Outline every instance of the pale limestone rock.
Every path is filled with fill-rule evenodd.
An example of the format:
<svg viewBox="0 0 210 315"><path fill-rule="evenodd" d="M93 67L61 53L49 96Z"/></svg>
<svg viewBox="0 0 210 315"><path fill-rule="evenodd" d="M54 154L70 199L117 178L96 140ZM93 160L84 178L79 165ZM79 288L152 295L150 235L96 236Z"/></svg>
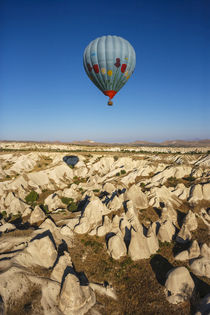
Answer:
<svg viewBox="0 0 210 315"><path fill-rule="evenodd" d="M210 183L207 183L203 185L203 199L206 200L210 200Z"/></svg>
<svg viewBox="0 0 210 315"><path fill-rule="evenodd" d="M45 214L42 209L38 206L36 206L32 212L30 217L29 222L31 225L36 224L38 225L42 223L45 219Z"/></svg>
<svg viewBox="0 0 210 315"><path fill-rule="evenodd" d="M193 273L199 276L204 276L210 278L210 261L209 259L205 257L200 257L202 258L195 259L190 266L191 269Z"/></svg>
<svg viewBox="0 0 210 315"><path fill-rule="evenodd" d="M147 242L150 253L151 254L152 254L156 253L159 248L159 244L158 239L155 232L154 233L154 229L152 225L151 225L148 230L147 233Z"/></svg>
<svg viewBox="0 0 210 315"><path fill-rule="evenodd" d="M6 207L9 207L11 203L15 198L16 200L15 194L13 192L9 192L6 198L5 199L4 203Z"/></svg>
<svg viewBox="0 0 210 315"><path fill-rule="evenodd" d="M7 186L7 189L13 191L19 189L21 187L25 189L29 188L28 187L28 183L23 176L19 175L21 176L19 176L13 180L11 181L10 182ZM37 192L39 193L38 190Z"/></svg>
<svg viewBox="0 0 210 315"><path fill-rule="evenodd" d="M187 226L189 230L189 231L193 231L197 229L198 226L196 217L195 213L193 213L190 209L188 213L185 217L183 223L184 225L188 225Z"/></svg>
<svg viewBox="0 0 210 315"><path fill-rule="evenodd" d="M33 210L29 207L27 208L26 208L22 214L22 219L25 219L31 215L32 211Z"/></svg>
<svg viewBox="0 0 210 315"><path fill-rule="evenodd" d="M97 233L96 231L97 236L101 237L105 235L109 232L110 232L112 228L112 224L111 221L108 216L104 216L104 218L103 225L102 225L98 227L97 228Z"/></svg>
<svg viewBox="0 0 210 315"><path fill-rule="evenodd" d="M69 253L65 251L63 255L59 257L59 259L57 263L53 269L53 270L50 277L53 280L55 280L61 283L63 278L64 272L67 267L69 267L73 268L72 261Z"/></svg>
<svg viewBox="0 0 210 315"><path fill-rule="evenodd" d="M14 259L15 262L21 265L29 267L38 266L44 267L45 268L49 268L53 266L57 257L57 251L51 239L47 236L46 236L39 239L35 239L31 241L28 245L28 247L24 249L24 251L18 254Z"/></svg>
<svg viewBox="0 0 210 315"><path fill-rule="evenodd" d="M47 233L47 231L50 231L50 234L51 232L56 243L61 243L63 238L61 234L60 235L60 230L53 221L49 218L48 218L40 225L38 230L34 231L34 234L35 236L41 232L42 233Z"/></svg>
<svg viewBox="0 0 210 315"><path fill-rule="evenodd" d="M201 256L208 258L210 261L210 248L205 242L203 245L202 243L201 250Z"/></svg>
<svg viewBox="0 0 210 315"><path fill-rule="evenodd" d="M66 220L64 221L69 228L73 231L75 227L79 222L79 217L74 217L76 218L69 219L66 223Z"/></svg>
<svg viewBox="0 0 210 315"><path fill-rule="evenodd" d="M110 194L111 194L116 190L115 186L111 183L108 182L104 184L106 185L103 186L103 191L105 191Z"/></svg>
<svg viewBox="0 0 210 315"><path fill-rule="evenodd" d="M72 184L70 188L66 188L62 191L61 195L64 197L71 198L74 200L78 201L81 197L81 193L76 190L77 188L78 190L78 186L73 184Z"/></svg>
<svg viewBox="0 0 210 315"><path fill-rule="evenodd" d="M138 219L138 213L136 209L134 208L132 200L131 200L126 203L127 212L126 210L126 217L127 219L136 231L141 227L141 225Z"/></svg>
<svg viewBox="0 0 210 315"><path fill-rule="evenodd" d="M83 234L87 233L91 230L91 226L87 218L88 217L82 217L78 225L75 226L74 231L75 233L79 234Z"/></svg>
<svg viewBox="0 0 210 315"><path fill-rule="evenodd" d="M10 169L10 171L14 171L16 173L28 172L33 169L36 164L37 158L31 154L26 154L28 155L22 155L17 158L15 162Z"/></svg>
<svg viewBox="0 0 210 315"><path fill-rule="evenodd" d="M160 187L155 187L151 188L149 195L149 205L155 207L159 207L161 202L165 203L168 206L177 207L181 205L182 203L182 201L169 190L171 189L169 189L164 186Z"/></svg>
<svg viewBox="0 0 210 315"><path fill-rule="evenodd" d="M165 283L165 290L166 298L169 303L176 304L181 303L185 301L190 299L193 293L195 286L193 280L190 275L189 271L184 267L176 267L178 268L173 268L168 274L167 279Z"/></svg>
<svg viewBox="0 0 210 315"><path fill-rule="evenodd" d="M160 241L163 242L170 242L173 238L175 234L175 227L171 221L169 220L167 220L162 223L161 224L159 228L157 236Z"/></svg>
<svg viewBox="0 0 210 315"><path fill-rule="evenodd" d="M178 183L180 184L177 184L176 188L172 188L171 191L172 193L180 199L183 200L187 200L188 196L189 198L189 193L190 189L186 187L183 183Z"/></svg>
<svg viewBox="0 0 210 315"><path fill-rule="evenodd" d="M204 157L198 160L195 164L196 165L197 165L205 167L210 167L210 155L209 154Z"/></svg>
<svg viewBox="0 0 210 315"><path fill-rule="evenodd" d="M108 202L107 207L110 211L116 211L120 209L122 205L122 203L119 197L115 196L112 200Z"/></svg>
<svg viewBox="0 0 210 315"><path fill-rule="evenodd" d="M131 226L131 225L126 216L123 214L122 218L121 218L119 223L119 227L123 235L123 237L125 237L126 231L126 229L130 230Z"/></svg>
<svg viewBox="0 0 210 315"><path fill-rule="evenodd" d="M19 199L15 197L14 198L11 202L6 211L7 211L7 214L15 215L24 213L24 212L28 207L29 209L29 205L26 204L26 203Z"/></svg>
<svg viewBox="0 0 210 315"><path fill-rule="evenodd" d="M209 315L210 313L210 292L209 294L205 296L205 297L201 299L197 307L197 309L195 315Z"/></svg>
<svg viewBox="0 0 210 315"><path fill-rule="evenodd" d="M194 185L193 185L190 190L190 195L188 201L193 204L195 204L202 200L203 200L203 192L202 185L198 184Z"/></svg>
<svg viewBox="0 0 210 315"><path fill-rule="evenodd" d="M182 178L187 175L191 173L192 167L190 166L185 166L182 165L173 167L175 166L165 168L165 169L152 177L152 183L157 182L161 184L164 184L167 180L167 179L171 177Z"/></svg>
<svg viewBox="0 0 210 315"><path fill-rule="evenodd" d="M189 254L188 250L183 250L185 251L182 251L175 256L174 259L178 261L184 261L189 260Z"/></svg>
<svg viewBox="0 0 210 315"><path fill-rule="evenodd" d="M88 231L88 235L93 236L95 236L97 233L97 227L93 228L89 233Z"/></svg>
<svg viewBox="0 0 210 315"><path fill-rule="evenodd" d="M182 227L178 234L177 233L176 241L180 243L186 243L190 241L192 237L191 232L190 233L189 229L187 225L182 225Z"/></svg>
<svg viewBox="0 0 210 315"><path fill-rule="evenodd" d="M50 212L57 209L61 208L65 208L67 206L63 204L59 196L55 193L50 195L45 199L44 204L48 206L48 209Z"/></svg>
<svg viewBox="0 0 210 315"><path fill-rule="evenodd" d="M132 200L134 207L142 209L144 209L148 207L148 203L147 196L144 194L139 186L136 186L135 184L131 186L125 194L125 200Z"/></svg>
<svg viewBox="0 0 210 315"><path fill-rule="evenodd" d="M96 300L95 295L93 291L89 286L90 285L81 286L78 278L73 274L69 273L66 277L64 281L63 286L61 290L59 301L59 307L63 314L66 315L72 314L73 315L82 315L84 314L95 304Z"/></svg>
<svg viewBox="0 0 210 315"><path fill-rule="evenodd" d="M194 240L191 245L189 249L188 248L189 254L189 259L193 259L199 257L200 255L200 248L198 242L195 240Z"/></svg>
<svg viewBox="0 0 210 315"><path fill-rule="evenodd" d="M150 251L148 246L147 239L143 234L142 230L139 229L136 233L134 229L131 229L131 238L130 243L128 249L128 254L131 258L134 261L142 259L146 259L150 257Z"/></svg>
<svg viewBox="0 0 210 315"><path fill-rule="evenodd" d="M74 172L75 176L77 176L81 178L84 178L88 176L88 168L87 170L86 166L82 166L84 167L77 167Z"/></svg>
<svg viewBox="0 0 210 315"><path fill-rule="evenodd" d="M120 222L121 218L117 215L115 215L112 220L112 227L111 232L115 233L116 234L118 233L120 226Z"/></svg>
<svg viewBox="0 0 210 315"><path fill-rule="evenodd" d="M162 209L160 221L163 222L165 222L167 220L171 221L172 223L176 224L177 220L177 213L170 204L168 205Z"/></svg>
<svg viewBox="0 0 210 315"><path fill-rule="evenodd" d="M65 226L64 226L60 229L60 233L65 236L68 237L72 238L74 235L74 234L71 228L67 225Z"/></svg>
<svg viewBox="0 0 210 315"><path fill-rule="evenodd" d="M115 291L113 287L109 285L105 286L97 283L90 283L89 285L93 291L95 291L99 293L101 295L105 295L114 299L115 300L117 300L117 297ZM99 313L98 315L100 315Z"/></svg>
<svg viewBox="0 0 210 315"><path fill-rule="evenodd" d="M94 200L90 201L90 202L85 209L85 210L82 217L81 218L78 225L75 226L74 231L79 234L82 234L90 232L91 230L95 228L100 224L102 223L102 216L106 214L109 212L105 205L103 204L102 203L99 198L95 197Z"/></svg>
<svg viewBox="0 0 210 315"><path fill-rule="evenodd" d="M121 181L125 186L129 186L129 184L134 184L136 179L136 176L137 178L139 172L137 170L133 170L135 171L132 171L121 179Z"/></svg>
<svg viewBox="0 0 210 315"><path fill-rule="evenodd" d="M126 246L124 242L122 233L119 231L118 233L113 236L109 238L108 243L108 252L114 260L120 259L120 257L124 256L127 254L127 250Z"/></svg>
<svg viewBox="0 0 210 315"><path fill-rule="evenodd" d="M6 223L0 226L0 234L3 233L15 230L16 229L15 225L14 225L10 223Z"/></svg>

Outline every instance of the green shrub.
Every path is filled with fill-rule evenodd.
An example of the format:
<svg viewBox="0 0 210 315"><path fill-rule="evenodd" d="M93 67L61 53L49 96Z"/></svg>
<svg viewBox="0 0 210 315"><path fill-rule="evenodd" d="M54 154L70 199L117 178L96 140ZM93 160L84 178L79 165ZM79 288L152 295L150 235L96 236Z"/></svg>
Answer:
<svg viewBox="0 0 210 315"><path fill-rule="evenodd" d="M147 185L143 182L141 182L140 185L141 188L143 188Z"/></svg>
<svg viewBox="0 0 210 315"><path fill-rule="evenodd" d="M118 160L118 156L114 156L114 161L117 161Z"/></svg>
<svg viewBox="0 0 210 315"><path fill-rule="evenodd" d="M95 253L98 253L103 247L103 245L101 243L94 240L86 240L88 241L83 241L83 242L86 247L89 246L92 248Z"/></svg>
<svg viewBox="0 0 210 315"><path fill-rule="evenodd" d="M120 174L121 172L121 175L126 174L126 171L125 170L121 170Z"/></svg>
<svg viewBox="0 0 210 315"><path fill-rule="evenodd" d="M2 217L7 217L7 212L5 210L1 212Z"/></svg>
<svg viewBox="0 0 210 315"><path fill-rule="evenodd" d="M175 177L171 177L167 179L167 184L171 187L176 187L178 183L178 179Z"/></svg>
<svg viewBox="0 0 210 315"><path fill-rule="evenodd" d="M61 200L64 204L69 205L72 201L73 203L73 199L71 198L65 197L61 197Z"/></svg>
<svg viewBox="0 0 210 315"><path fill-rule="evenodd" d="M49 212L48 205L45 205L41 204L40 207L47 215Z"/></svg>
<svg viewBox="0 0 210 315"><path fill-rule="evenodd" d="M68 211L72 212L76 212L78 208L78 206L74 201L70 203L67 208L68 210Z"/></svg>
<svg viewBox="0 0 210 315"><path fill-rule="evenodd" d="M25 197L25 201L29 204L33 204L37 201L39 197L38 193L33 190Z"/></svg>
<svg viewBox="0 0 210 315"><path fill-rule="evenodd" d="M120 175L119 171L117 174L116 172L116 176L120 176Z"/></svg>

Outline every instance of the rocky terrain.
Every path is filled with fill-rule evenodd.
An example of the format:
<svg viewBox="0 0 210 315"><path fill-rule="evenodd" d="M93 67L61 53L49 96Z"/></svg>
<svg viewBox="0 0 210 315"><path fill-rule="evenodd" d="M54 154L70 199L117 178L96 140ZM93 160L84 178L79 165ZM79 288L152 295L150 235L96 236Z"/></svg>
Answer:
<svg viewBox="0 0 210 315"><path fill-rule="evenodd" d="M1 143L0 162L0 314L93 314L167 314L210 314L210 157L208 148L145 148L141 153L138 149L104 148L97 152L98 148L59 146L47 144Z"/></svg>

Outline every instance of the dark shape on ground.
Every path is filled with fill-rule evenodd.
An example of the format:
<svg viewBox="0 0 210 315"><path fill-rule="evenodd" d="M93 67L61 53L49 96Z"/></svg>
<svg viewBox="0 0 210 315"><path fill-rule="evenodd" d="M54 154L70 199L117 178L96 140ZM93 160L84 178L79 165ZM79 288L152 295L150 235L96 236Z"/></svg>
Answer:
<svg viewBox="0 0 210 315"><path fill-rule="evenodd" d="M156 276L157 281L162 285L164 285L167 278L167 274L173 267L173 265L169 263L169 261L161 255L157 254L151 259L150 263L153 270Z"/></svg>
<svg viewBox="0 0 210 315"><path fill-rule="evenodd" d="M63 157L63 161L68 165L73 167L78 163L79 159L77 156L76 156L70 155L72 156L65 156Z"/></svg>
<svg viewBox="0 0 210 315"><path fill-rule="evenodd" d="M184 219L186 215L186 213L184 213L181 211L177 209L176 212L177 210L177 219L180 229L183 224Z"/></svg>
<svg viewBox="0 0 210 315"><path fill-rule="evenodd" d="M175 243L175 246L173 248L173 255L175 256L181 252L185 250L188 250L192 244L192 241L190 241L188 242L183 244L181 243Z"/></svg>

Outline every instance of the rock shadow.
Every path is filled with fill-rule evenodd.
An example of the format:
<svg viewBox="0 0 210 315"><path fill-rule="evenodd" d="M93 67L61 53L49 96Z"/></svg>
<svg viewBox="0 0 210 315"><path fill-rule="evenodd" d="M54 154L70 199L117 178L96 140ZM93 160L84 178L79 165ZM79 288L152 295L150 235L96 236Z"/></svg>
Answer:
<svg viewBox="0 0 210 315"><path fill-rule="evenodd" d="M154 255L150 261L150 264L156 276L157 281L163 286L164 285L167 278L167 274L173 267L173 266L167 259L162 256L158 254L156 255Z"/></svg>
<svg viewBox="0 0 210 315"><path fill-rule="evenodd" d="M68 247L66 242L64 242L66 241L62 239L62 244L61 242L58 246L57 253L57 257L55 261L53 267L52 265L52 269L56 267L54 266L56 266L58 262L60 257L64 255L64 252L68 252Z"/></svg>
<svg viewBox="0 0 210 315"><path fill-rule="evenodd" d="M180 228L181 228L181 227L183 224L184 219L186 215L187 214L180 211L181 210L176 209L177 215L177 221Z"/></svg>
<svg viewBox="0 0 210 315"><path fill-rule="evenodd" d="M180 243L176 242L172 250L174 256L175 256L181 252L185 250L188 250L192 243L192 241L190 241L186 243Z"/></svg>
<svg viewBox="0 0 210 315"><path fill-rule="evenodd" d="M131 236L131 229L128 229L127 225L125 228L124 242L126 246L128 252L129 244L130 246Z"/></svg>
<svg viewBox="0 0 210 315"><path fill-rule="evenodd" d="M73 266L67 266L64 271L61 283L61 286L60 291L61 291L65 280L68 274L71 274L77 277L78 278L78 282L79 282L81 286L85 286L89 285L89 282L84 272L77 272L74 267L75 266L71 267Z"/></svg>
<svg viewBox="0 0 210 315"><path fill-rule="evenodd" d="M84 199L79 201L77 207L77 211L75 212L81 212L81 215L83 215L83 214L85 210L85 209L90 202L90 198L87 194Z"/></svg>
<svg viewBox="0 0 210 315"><path fill-rule="evenodd" d="M199 294L199 297L202 298L208 294L210 293L210 285L199 278L191 272L190 273L191 277L192 277L195 284L196 290Z"/></svg>
<svg viewBox="0 0 210 315"><path fill-rule="evenodd" d="M161 216L161 210L159 208L155 207L153 207L154 210L160 219Z"/></svg>
<svg viewBox="0 0 210 315"><path fill-rule="evenodd" d="M110 238L116 235L114 232L110 232L106 234L105 238L107 249L108 247L108 242Z"/></svg>
<svg viewBox="0 0 210 315"><path fill-rule="evenodd" d="M29 229L30 225L30 223L28 222L23 222L23 221L22 217L19 217L15 219L11 221L12 220L5 220L8 222L14 225L15 225L16 229L22 230L26 230Z"/></svg>

